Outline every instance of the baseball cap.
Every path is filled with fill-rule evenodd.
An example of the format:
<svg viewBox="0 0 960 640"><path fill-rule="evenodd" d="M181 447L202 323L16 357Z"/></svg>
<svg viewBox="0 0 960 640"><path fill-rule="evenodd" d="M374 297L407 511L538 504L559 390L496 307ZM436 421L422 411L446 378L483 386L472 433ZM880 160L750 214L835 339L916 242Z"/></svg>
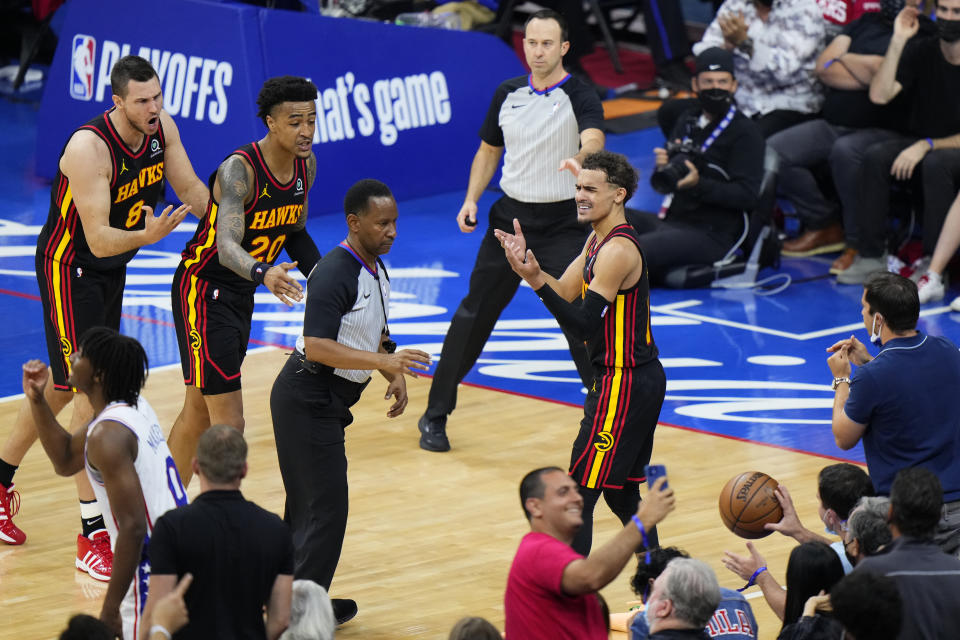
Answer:
<svg viewBox="0 0 960 640"><path fill-rule="evenodd" d="M731 52L719 47L712 47L702 51L696 58L695 65L697 74L707 71L725 71L734 74L734 69L733 56Z"/></svg>

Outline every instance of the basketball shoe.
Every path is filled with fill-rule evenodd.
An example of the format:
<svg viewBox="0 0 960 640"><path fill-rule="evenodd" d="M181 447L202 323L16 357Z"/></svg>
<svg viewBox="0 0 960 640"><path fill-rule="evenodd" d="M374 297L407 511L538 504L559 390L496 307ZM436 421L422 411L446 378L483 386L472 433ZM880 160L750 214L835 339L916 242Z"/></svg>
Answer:
<svg viewBox="0 0 960 640"><path fill-rule="evenodd" d="M112 569L113 554L111 549L109 533L105 530L101 530L92 534L89 538L79 533L77 539L77 550L76 565L77 569L85 572L95 579L106 582L110 580Z"/></svg>
<svg viewBox="0 0 960 640"><path fill-rule="evenodd" d="M0 483L0 540L11 545L20 545L24 543L26 539L25 535L13 522L11 518L19 512L20 498L19 493L13 490L13 484L6 488Z"/></svg>

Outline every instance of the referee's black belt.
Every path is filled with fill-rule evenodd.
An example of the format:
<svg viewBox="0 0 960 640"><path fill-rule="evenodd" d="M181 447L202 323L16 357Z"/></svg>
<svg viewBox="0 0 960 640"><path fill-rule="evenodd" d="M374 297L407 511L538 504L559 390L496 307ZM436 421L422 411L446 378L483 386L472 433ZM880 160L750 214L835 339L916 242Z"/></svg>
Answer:
<svg viewBox="0 0 960 640"><path fill-rule="evenodd" d="M336 390L341 391L347 394L352 394L362 392L372 378L368 378L365 382L357 382L349 380L334 373L334 368L318 362L307 359L304 354L295 349L290 355L300 366L300 370L315 376Z"/></svg>

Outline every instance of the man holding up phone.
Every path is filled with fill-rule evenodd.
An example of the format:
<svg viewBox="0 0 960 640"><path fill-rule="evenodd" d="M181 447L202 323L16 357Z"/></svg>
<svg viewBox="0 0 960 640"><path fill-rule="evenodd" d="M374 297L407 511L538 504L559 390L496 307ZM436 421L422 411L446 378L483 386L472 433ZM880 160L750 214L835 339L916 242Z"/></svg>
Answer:
<svg viewBox="0 0 960 640"><path fill-rule="evenodd" d="M583 503L583 523L571 545L579 554L588 555L592 540L593 510L601 494L622 523L627 524L636 513L641 481L652 452L653 436L665 394L665 376L650 329L649 275L636 231L626 221L624 207L637 188L638 174L623 155L601 150L585 157L576 184L577 221L594 229L580 254L567 268L559 280L542 271L532 251L528 250L519 222L514 220L514 234L495 230L512 268L531 286L567 334L586 342L593 366L594 377L584 405L584 416L573 449L569 473L580 486ZM650 548L658 546L657 532L651 526L641 545Z"/></svg>

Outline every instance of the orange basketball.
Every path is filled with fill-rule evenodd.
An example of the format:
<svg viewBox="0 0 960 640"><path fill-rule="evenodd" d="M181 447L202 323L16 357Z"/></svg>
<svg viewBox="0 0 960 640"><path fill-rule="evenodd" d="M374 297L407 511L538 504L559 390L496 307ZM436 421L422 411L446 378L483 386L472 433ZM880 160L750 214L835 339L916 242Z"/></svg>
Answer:
<svg viewBox="0 0 960 640"><path fill-rule="evenodd" d="M719 498L719 511L724 524L735 534L744 538L753 539L765 537L773 532L764 529L764 524L779 522L783 516L782 508L773 491L778 487L778 482L763 472L744 472L730 479L721 491Z"/></svg>

